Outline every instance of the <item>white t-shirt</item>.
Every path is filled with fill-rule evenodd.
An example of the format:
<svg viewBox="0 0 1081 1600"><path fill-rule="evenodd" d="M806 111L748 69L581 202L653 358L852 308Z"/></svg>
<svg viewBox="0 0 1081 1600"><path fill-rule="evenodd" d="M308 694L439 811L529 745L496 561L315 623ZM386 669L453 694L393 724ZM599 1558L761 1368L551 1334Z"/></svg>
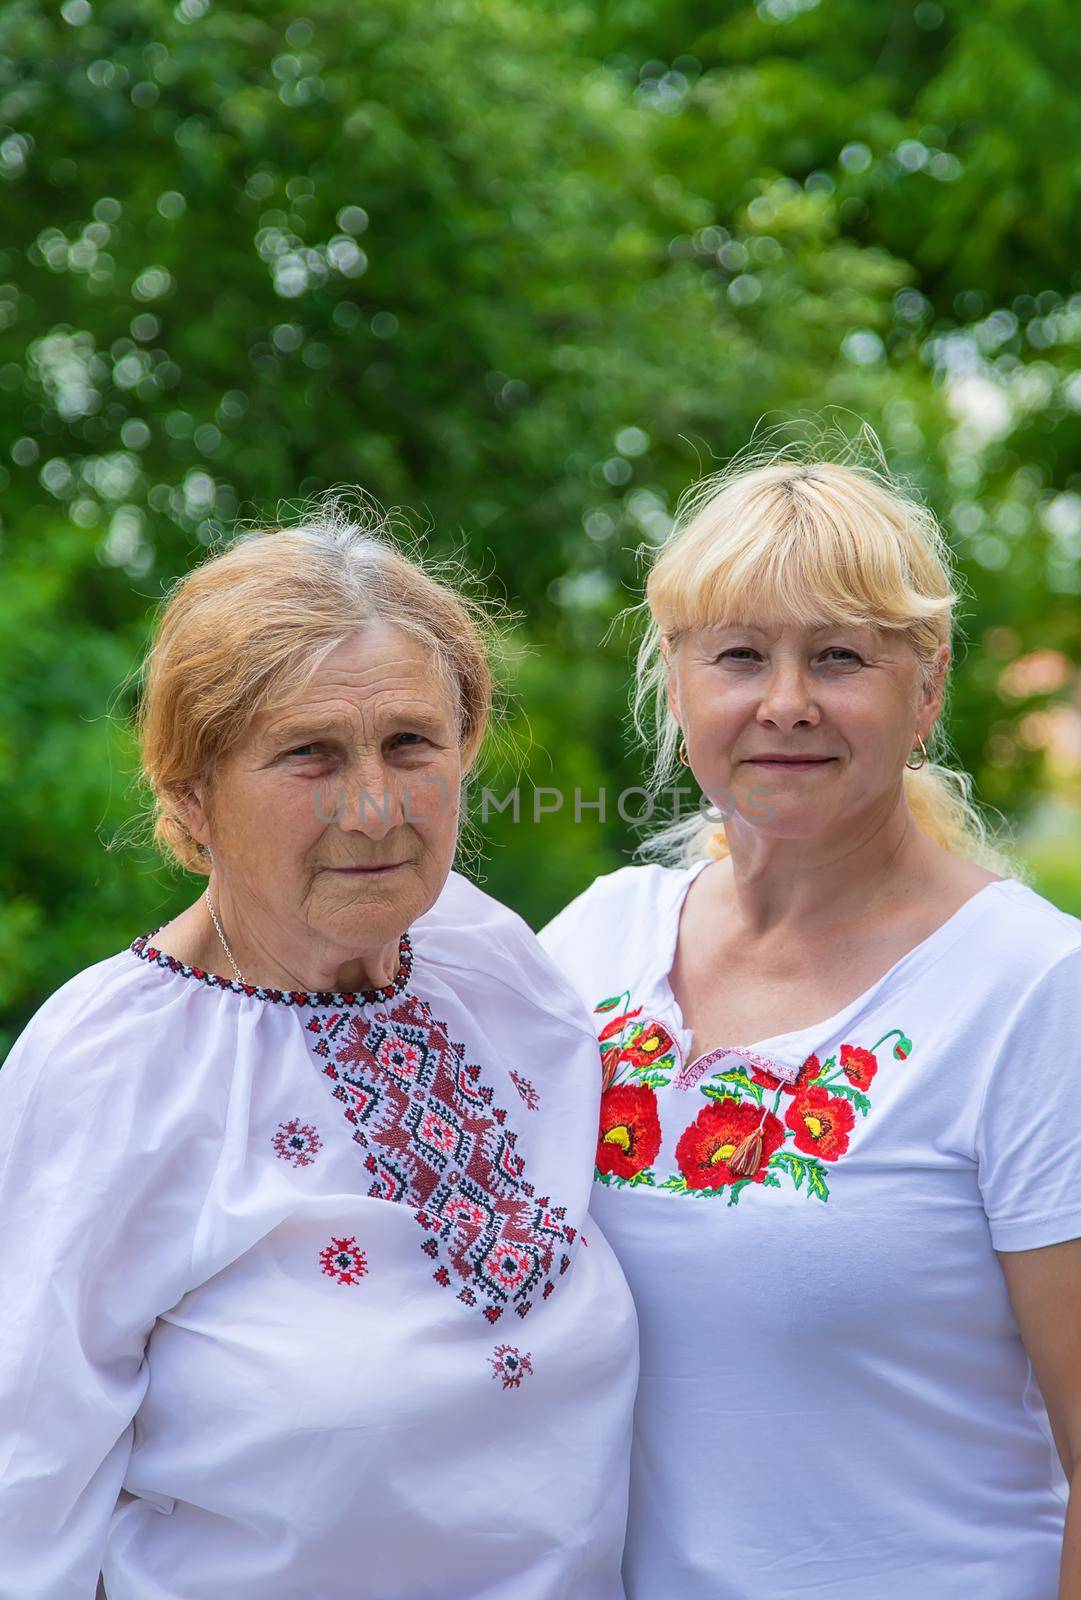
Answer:
<svg viewBox="0 0 1081 1600"><path fill-rule="evenodd" d="M995 1255L1081 1237L1081 923L1014 879L990 883L866 991L822 1024L686 1061L688 1038L668 983L683 899L703 861L688 869L626 868L598 880L540 935L594 1013L607 1070L593 1211L622 1262L639 1310L641 1354L625 1575L629 1600L912 1600L1055 1600L1066 1486ZM742 1183L727 1165L738 1147L759 1166Z"/></svg>
<svg viewBox="0 0 1081 1600"><path fill-rule="evenodd" d="M110 1600L617 1600L637 1355L633 1304L614 1255L587 1219L598 1103L595 1041L579 1003L521 920L454 875L434 908L414 925L398 984L374 995L284 995L223 982L154 952L152 935L79 974L49 999L26 1028L0 1074L0 1273L5 1305L0 1351L0 1594L3 1600L92 1600L101 1563Z"/></svg>

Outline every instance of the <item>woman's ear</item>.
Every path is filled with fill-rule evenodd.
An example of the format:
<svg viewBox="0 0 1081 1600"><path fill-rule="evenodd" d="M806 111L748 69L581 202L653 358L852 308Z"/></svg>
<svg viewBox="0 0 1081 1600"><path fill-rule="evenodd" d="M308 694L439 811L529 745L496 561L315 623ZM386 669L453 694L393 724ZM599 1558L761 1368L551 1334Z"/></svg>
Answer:
<svg viewBox="0 0 1081 1600"><path fill-rule="evenodd" d="M925 740L929 736L942 710L947 670L951 657L950 647L946 644L941 644L932 663L930 675L923 685L919 711L917 730Z"/></svg>
<svg viewBox="0 0 1081 1600"><path fill-rule="evenodd" d="M660 650L666 669L666 690L669 709L675 721L682 727L682 721L678 697L678 687L676 679L674 653L671 641L662 635L660 642Z"/></svg>
<svg viewBox="0 0 1081 1600"><path fill-rule="evenodd" d="M204 785L192 781L175 784L170 788L169 797L179 818L195 842L208 847L211 842L210 824L204 798Z"/></svg>

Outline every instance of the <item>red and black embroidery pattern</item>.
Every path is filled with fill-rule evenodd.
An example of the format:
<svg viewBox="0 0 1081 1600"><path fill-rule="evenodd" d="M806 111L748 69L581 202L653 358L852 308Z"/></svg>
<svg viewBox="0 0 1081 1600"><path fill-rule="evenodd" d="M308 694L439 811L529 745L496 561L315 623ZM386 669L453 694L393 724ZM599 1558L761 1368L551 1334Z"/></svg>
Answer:
<svg viewBox="0 0 1081 1600"><path fill-rule="evenodd" d="M500 1344L489 1359L493 1371L492 1375L494 1379L501 1379L504 1390L520 1387L524 1376L531 1375L533 1370L530 1352L523 1353L515 1347Z"/></svg>
<svg viewBox="0 0 1081 1600"><path fill-rule="evenodd" d="M530 1110L538 1110L540 1103L539 1094L531 1080L512 1068L509 1075L523 1101Z"/></svg>
<svg viewBox="0 0 1081 1600"><path fill-rule="evenodd" d="M280 1124L273 1138L273 1147L279 1158L297 1167L311 1165L322 1146L322 1141L315 1127L294 1118Z"/></svg>
<svg viewBox="0 0 1081 1600"><path fill-rule="evenodd" d="M286 991L240 983L183 963L177 958L155 948L151 942L155 933L147 933L137 937L130 945L130 951L140 959L186 978L198 981L209 987L228 990L264 1001L299 1007L345 1007L391 999L403 990L410 978L413 958L412 947L408 934L403 934L399 942L399 970L392 983L381 988L344 993L296 991Z"/></svg>
<svg viewBox="0 0 1081 1600"><path fill-rule="evenodd" d="M493 1104L494 1091L481 1081L480 1068L466 1061L464 1045L453 1043L427 1003L411 994L373 1017L351 1014L328 1018L322 1033L332 1050L324 1069L364 1152L371 1179L368 1195L413 1207L424 1236L420 1246L436 1265L433 1277L468 1306L478 1306L492 1324L511 1306L522 1318L554 1289L554 1280L572 1265L567 1251L577 1231L565 1223L565 1209L534 1193L505 1110Z"/></svg>
<svg viewBox="0 0 1081 1600"><path fill-rule="evenodd" d="M336 1280L339 1284L350 1285L356 1284L369 1272L365 1253L358 1248L355 1237L335 1238L319 1253L322 1272Z"/></svg>

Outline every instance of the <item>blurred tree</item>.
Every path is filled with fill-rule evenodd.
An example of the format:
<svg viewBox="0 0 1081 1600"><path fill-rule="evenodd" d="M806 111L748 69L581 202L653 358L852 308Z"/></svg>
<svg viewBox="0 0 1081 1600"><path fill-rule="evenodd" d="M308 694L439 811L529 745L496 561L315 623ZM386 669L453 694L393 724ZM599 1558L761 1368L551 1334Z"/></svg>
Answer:
<svg viewBox="0 0 1081 1600"><path fill-rule="evenodd" d="M1078 179L1076 109L1067 109L1061 4L902 7L759 0L758 6L618 3L545 10L520 0L314 0L302 5L146 0L10 0L0 15L0 411L6 448L0 664L6 702L0 750L8 812L0 853L0 999L14 1025L68 974L175 912L195 886L104 847L136 805L133 753L119 723L131 697L110 698L144 642L149 604L240 517L271 520L318 490L349 482L417 513L436 552L457 547L524 615L510 761L492 779L561 785L569 800L541 822L490 819L487 885L538 922L627 848L624 822L574 821L572 797L641 781L624 737L627 638L607 624L637 593L636 547L664 535L678 491L746 441L760 416L793 416L827 402L873 421L898 465L944 512L974 581L968 631L995 646L963 662L956 698L958 745L993 800L1017 808L1034 788L1047 753L1031 717L1067 692L1062 682L1004 701L1001 672L1038 642L1076 660L1078 382L1068 374L1081 320L1068 215ZM1050 106L1060 116L1056 142L1033 136Z"/></svg>
<svg viewBox="0 0 1081 1600"><path fill-rule="evenodd" d="M943 411L932 411L897 384L882 409L882 437L894 465L920 485L944 521L970 588L963 624L972 649L961 660L953 723L958 751L989 801L1017 811L1056 775L1075 806L1081 798L1079 777L1081 526L1081 106L1073 89L1081 73L1081 41L1069 0L891 0L870 7L855 0L766 0L705 6L698 0L613 0L593 7L586 40L658 126L654 147L673 177L711 202L720 217L761 216L774 193L814 194L841 240L861 254L884 250L903 277L887 321L854 330L848 345L854 360L896 366L915 356L934 378ZM1060 671L1013 675L1023 694L1002 695L1003 664L1040 650L1061 654Z"/></svg>

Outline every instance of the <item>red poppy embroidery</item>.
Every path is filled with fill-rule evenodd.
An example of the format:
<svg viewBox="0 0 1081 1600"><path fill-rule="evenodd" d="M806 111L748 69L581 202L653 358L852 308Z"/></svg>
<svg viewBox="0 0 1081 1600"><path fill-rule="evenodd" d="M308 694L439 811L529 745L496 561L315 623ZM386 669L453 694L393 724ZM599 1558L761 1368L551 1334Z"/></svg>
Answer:
<svg viewBox="0 0 1081 1600"><path fill-rule="evenodd" d="M639 1021L642 1007L629 1008L629 992L601 1002L594 1008L596 1013L606 1013L614 1007L622 1007L619 1014L605 1024L598 1037L602 1066L601 1089L606 1091L617 1081L639 1080L652 1088L665 1081L663 1077L676 1063L680 1055L679 1047L668 1029L654 1017Z"/></svg>
<svg viewBox="0 0 1081 1600"><path fill-rule="evenodd" d="M875 1057L870 1051L857 1046L843 1044L840 1048L840 1066L849 1082L860 1091L867 1091L877 1071L877 1062Z"/></svg>
<svg viewBox="0 0 1081 1600"><path fill-rule="evenodd" d="M761 1184L765 1179L772 1155L784 1144L785 1134L781 1121L771 1113L764 1113L756 1106L725 1097L706 1106L682 1135L676 1146L676 1161L688 1189L717 1190L725 1186L748 1181ZM758 1164L753 1173L734 1173L729 1164L737 1149L756 1133L761 1134L761 1150Z"/></svg>
<svg viewBox="0 0 1081 1600"><path fill-rule="evenodd" d="M509 1075L523 1101L530 1110L538 1110L540 1103L540 1097L532 1081L516 1070L512 1069Z"/></svg>
<svg viewBox="0 0 1081 1600"><path fill-rule="evenodd" d="M601 1097L600 1126L595 1165L600 1173L630 1179L652 1165L660 1148L661 1135L656 1096L651 1088L617 1084L605 1091Z"/></svg>
<svg viewBox="0 0 1081 1600"><path fill-rule="evenodd" d="M645 1026L642 1033L633 1038L624 1048L622 1052L623 1059L634 1066L648 1066L675 1050L675 1042L671 1034L658 1022L652 1021Z"/></svg>
<svg viewBox="0 0 1081 1600"><path fill-rule="evenodd" d="M784 1122L795 1134L796 1149L830 1162L836 1161L848 1148L850 1134L855 1123L855 1110L848 1101L831 1095L825 1087L814 1086L795 1098L788 1109Z"/></svg>
<svg viewBox="0 0 1081 1600"><path fill-rule="evenodd" d="M787 1095L795 1095L810 1085L822 1070L817 1055L811 1054L804 1062L797 1077L791 1083L785 1082L758 1066L751 1066L751 1077L753 1082L771 1091L783 1090Z"/></svg>
<svg viewBox="0 0 1081 1600"><path fill-rule="evenodd" d="M368 1271L367 1259L363 1251L358 1249L355 1237L335 1238L319 1253L322 1272L333 1278L340 1284L350 1285L357 1284Z"/></svg>
<svg viewBox="0 0 1081 1600"><path fill-rule="evenodd" d="M912 1040L899 1028L889 1029L870 1049L846 1042L823 1060L817 1053L808 1054L791 1083L777 1076L769 1057L735 1046L710 1052L669 1076L680 1060L680 1048L671 1031L655 1018L640 1020L643 1007L631 1007L629 990L598 1003L595 1014L617 1013L601 1030L602 1090L596 1177L601 1184L649 1185L677 1194L726 1192L731 1206L750 1183L773 1189L789 1180L796 1189L825 1203L831 1197L826 1168L846 1154L857 1116L866 1116L872 1107L868 1094L880 1067L876 1053L891 1040L894 1060L906 1061L913 1050ZM657 1092L671 1086L686 1093L698 1085L710 1103L681 1134L675 1149L676 1171L660 1182L653 1169L662 1141Z"/></svg>
<svg viewBox="0 0 1081 1600"><path fill-rule="evenodd" d="M407 994L372 1018L344 1014L338 1026L328 1022L327 1034L334 1037L333 1059L323 1068L365 1154L364 1164L371 1177L369 1196L411 1206L422 1233L421 1248L435 1264L434 1279L445 1287L456 1287L463 1304L478 1307L493 1324L509 1305L522 1317L551 1292L556 1279L572 1266L565 1249L577 1235L565 1222L565 1208L534 1192L505 1109L494 1104L494 1090L482 1082L480 1068L466 1060L464 1044L453 1043L425 1000Z"/></svg>
<svg viewBox="0 0 1081 1600"><path fill-rule="evenodd" d="M599 1035L599 1041L602 1045L608 1041L619 1036L629 1022L640 1015L642 1009L640 1006L615 1017L606 1024Z"/></svg>
<svg viewBox="0 0 1081 1600"><path fill-rule="evenodd" d="M297 1167L311 1165L322 1146L322 1141L315 1127L295 1119L280 1124L273 1138L273 1146L278 1157Z"/></svg>
<svg viewBox="0 0 1081 1600"><path fill-rule="evenodd" d="M500 1344L495 1350L489 1361L493 1369L493 1379L501 1379L504 1390L520 1387L524 1376L533 1374L531 1352L523 1353L515 1347Z"/></svg>

